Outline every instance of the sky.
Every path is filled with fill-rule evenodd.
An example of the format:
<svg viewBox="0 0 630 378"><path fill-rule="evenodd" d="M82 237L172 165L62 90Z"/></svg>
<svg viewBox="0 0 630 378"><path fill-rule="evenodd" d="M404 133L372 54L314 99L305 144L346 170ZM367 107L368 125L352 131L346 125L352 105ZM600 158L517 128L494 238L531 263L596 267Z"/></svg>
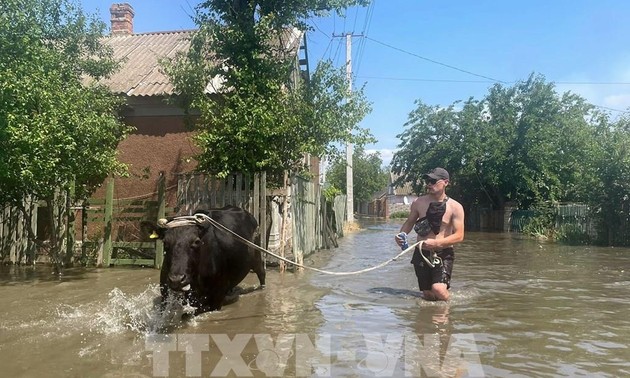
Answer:
<svg viewBox="0 0 630 378"><path fill-rule="evenodd" d="M477 0L374 0L369 7L350 7L343 17L335 14L308 21L314 30L306 33L310 71L314 70L318 61L329 59L338 67L346 67L346 33L352 33L352 60L353 88L362 88L373 110L361 123L361 127L369 129L379 142L366 146L368 152L379 151L386 166L401 141L396 136L405 130L405 123L417 100L429 105L448 106L458 101L471 98L482 99L495 82L509 87L533 73L543 75L548 82L555 82L558 93L575 92L614 116L622 115L630 106L630 0L539 0L517 1ZM195 25L191 18L198 0L128 0L135 10L134 33L194 29ZM109 25L109 8L114 1L80 0L85 12L96 13Z"/></svg>

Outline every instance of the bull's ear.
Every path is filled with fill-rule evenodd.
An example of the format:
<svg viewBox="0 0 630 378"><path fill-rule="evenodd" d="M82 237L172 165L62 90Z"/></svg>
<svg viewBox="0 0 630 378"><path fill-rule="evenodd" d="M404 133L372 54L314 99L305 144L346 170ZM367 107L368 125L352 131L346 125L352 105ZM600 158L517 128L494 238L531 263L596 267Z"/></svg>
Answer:
<svg viewBox="0 0 630 378"><path fill-rule="evenodd" d="M207 215L210 215L211 210L207 208L203 207L198 207L194 212L195 214L199 213Z"/></svg>
<svg viewBox="0 0 630 378"><path fill-rule="evenodd" d="M158 226L156 222L148 221L142 221L140 227L142 234L145 239L149 239L153 240L158 239L163 239L164 235L165 229Z"/></svg>

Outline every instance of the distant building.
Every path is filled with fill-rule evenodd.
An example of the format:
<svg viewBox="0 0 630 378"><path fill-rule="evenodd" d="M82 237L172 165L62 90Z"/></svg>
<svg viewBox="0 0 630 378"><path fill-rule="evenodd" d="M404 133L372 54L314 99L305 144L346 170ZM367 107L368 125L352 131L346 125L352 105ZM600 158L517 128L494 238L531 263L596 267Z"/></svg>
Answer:
<svg viewBox="0 0 630 378"><path fill-rule="evenodd" d="M388 219L390 218L391 214L398 212L409 212L410 204L419 197L413 191L411 184L407 183L401 186L393 185L399 176L390 172L389 181L387 187L375 194L370 202L359 204L359 215L365 215Z"/></svg>

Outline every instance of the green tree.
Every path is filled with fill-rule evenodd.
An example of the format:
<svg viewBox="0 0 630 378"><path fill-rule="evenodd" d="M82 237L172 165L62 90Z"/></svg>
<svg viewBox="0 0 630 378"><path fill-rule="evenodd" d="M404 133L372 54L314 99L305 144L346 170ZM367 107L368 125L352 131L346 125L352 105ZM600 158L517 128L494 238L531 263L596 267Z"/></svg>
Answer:
<svg viewBox="0 0 630 378"><path fill-rule="evenodd" d="M383 162L378 152L372 153L366 153L362 147L354 148L353 157L353 195L355 202L366 202L372 199L373 195L387 187L389 179L389 175L388 170L382 167ZM345 157L335 159L327 171L327 180L330 187L336 188L343 193L346 193L347 183L346 171L347 165Z"/></svg>
<svg viewBox="0 0 630 378"><path fill-rule="evenodd" d="M47 201L50 209L55 208L56 193L69 189L72 183L76 183L77 195L85 196L111 172L120 172L124 167L116 160L116 147L129 130L115 116L121 102L106 89L95 84L97 80L106 76L116 68L116 63L111 57L111 52L100 44L105 25L94 16L86 16L78 5L68 0L5 0L0 6L0 203L22 207L25 196ZM52 229L59 229L60 222Z"/></svg>
<svg viewBox="0 0 630 378"><path fill-rule="evenodd" d="M296 1L213 0L203 2L198 6L195 21L199 28L192 39L190 51L165 64L166 69L173 81L185 108L196 114L194 124L198 131L195 139L202 152L197 156L199 169L220 175L235 171L248 172L266 171L271 172L298 169L304 153L319 155L337 153L336 145L347 142L362 144L372 140L368 132L358 127L359 122L370 109L362 89L349 93L343 72L333 69L329 62L319 65L310 79L310 85L304 85L292 75L296 67L297 44L287 51L288 41L296 36L292 27L306 28L306 19L333 10L340 10L347 5L366 3L358 0L316 1ZM221 83L217 96L209 96L207 88L212 78Z"/></svg>
<svg viewBox="0 0 630 378"><path fill-rule="evenodd" d="M552 83L547 83L542 76L532 75L527 79L509 87L497 84L490 88L488 95L480 101L471 98L461 105L461 110L456 109L457 103L445 108L431 107L419 102L417 109L410 114L407 129L399 136L402 141L392 161L394 173L404 173L403 180L413 182L429 169L436 166L445 166L453 175L452 193L468 205L476 203L502 209L505 202L512 202L524 208L541 206L545 203L586 200L588 193L588 184L593 182L595 168L592 163L595 150L593 139L601 118L583 98L571 93L557 94Z"/></svg>
<svg viewBox="0 0 630 378"><path fill-rule="evenodd" d="M599 221L599 232L600 242L610 245L626 245L627 226L630 221L630 176L630 118L626 115L611 123L603 121L597 136L592 142L598 150L592 162L595 167L595 176L589 182L591 194L586 202L590 204L594 210L594 214Z"/></svg>
<svg viewBox="0 0 630 378"><path fill-rule="evenodd" d="M417 108L411 112L405 125L407 129L397 136L402 140L392 160L392 171L400 176L399 183L410 182L416 193L423 193L421 176L429 170L438 166L446 167L452 172L457 170L460 165L459 146L461 137L458 122L458 115L454 105L444 108L427 105L417 99L416 104Z"/></svg>

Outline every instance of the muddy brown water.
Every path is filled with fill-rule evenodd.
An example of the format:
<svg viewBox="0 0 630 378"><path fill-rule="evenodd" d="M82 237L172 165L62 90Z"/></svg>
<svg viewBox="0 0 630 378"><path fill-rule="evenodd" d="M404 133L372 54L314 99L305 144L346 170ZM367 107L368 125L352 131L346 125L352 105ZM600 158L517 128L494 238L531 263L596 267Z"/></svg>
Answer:
<svg viewBox="0 0 630 378"><path fill-rule="evenodd" d="M309 271L280 273L273 269L268 270L267 289L243 295L238 302L183 322L179 318L190 309L172 302L163 313L157 309L159 271L147 268L67 269L62 276L53 275L48 267L0 267L0 377L297 376L361 377L365 376L612 377L630 376L630 249L563 246L524 238L513 234L468 232L464 243L457 248L450 303L426 302L419 296L409 254L379 269L363 274L336 276ZM337 249L319 252L304 261L309 265L332 271L354 271L372 267L400 253L392 240L400 224L364 221L363 230L345 236ZM256 284L255 275L250 273L243 286Z"/></svg>

